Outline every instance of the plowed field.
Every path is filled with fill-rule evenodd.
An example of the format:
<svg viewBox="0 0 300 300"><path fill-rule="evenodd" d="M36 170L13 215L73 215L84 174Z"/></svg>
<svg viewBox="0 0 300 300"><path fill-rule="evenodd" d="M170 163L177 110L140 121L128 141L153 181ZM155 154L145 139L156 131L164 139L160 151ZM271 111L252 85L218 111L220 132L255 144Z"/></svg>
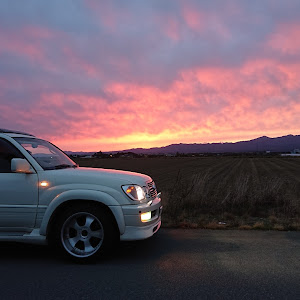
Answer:
<svg viewBox="0 0 300 300"><path fill-rule="evenodd" d="M213 157L174 157L140 158L84 159L85 158L75 159L80 166L108 168L126 170L148 174L155 180L158 190L162 192L165 209L164 216L166 223L183 224L194 224L195 227L222 219L232 226L241 226L249 224L255 220L258 228L259 220L268 220L269 227L274 224L279 228L286 228L287 224L293 223L297 228L300 212L300 159L283 157L236 157L217 156Z"/></svg>

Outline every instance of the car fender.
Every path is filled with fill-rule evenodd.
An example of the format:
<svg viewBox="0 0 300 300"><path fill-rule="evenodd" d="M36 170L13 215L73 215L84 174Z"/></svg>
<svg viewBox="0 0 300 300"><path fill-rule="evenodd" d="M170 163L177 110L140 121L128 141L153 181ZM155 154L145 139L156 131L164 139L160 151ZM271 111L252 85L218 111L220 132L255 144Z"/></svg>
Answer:
<svg viewBox="0 0 300 300"><path fill-rule="evenodd" d="M46 235L50 219L53 214L60 205L68 201L76 200L89 201L93 201L98 202L107 206L113 214L119 228L120 234L123 234L125 230L125 223L123 214L122 209L119 203L110 195L106 193L100 191L90 190L69 190L63 192L58 195L50 202L48 207L47 207L41 223L40 230L40 235Z"/></svg>

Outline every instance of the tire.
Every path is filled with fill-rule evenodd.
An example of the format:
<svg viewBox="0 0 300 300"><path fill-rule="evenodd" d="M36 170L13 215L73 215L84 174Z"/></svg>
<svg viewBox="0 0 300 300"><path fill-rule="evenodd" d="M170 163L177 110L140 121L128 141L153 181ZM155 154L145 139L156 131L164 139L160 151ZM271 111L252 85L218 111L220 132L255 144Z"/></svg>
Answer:
<svg viewBox="0 0 300 300"><path fill-rule="evenodd" d="M115 224L107 210L95 205L86 205L82 204L74 207L68 207L58 218L49 242L63 254L74 260L82 262L90 261L106 251L112 248L116 241L118 236Z"/></svg>

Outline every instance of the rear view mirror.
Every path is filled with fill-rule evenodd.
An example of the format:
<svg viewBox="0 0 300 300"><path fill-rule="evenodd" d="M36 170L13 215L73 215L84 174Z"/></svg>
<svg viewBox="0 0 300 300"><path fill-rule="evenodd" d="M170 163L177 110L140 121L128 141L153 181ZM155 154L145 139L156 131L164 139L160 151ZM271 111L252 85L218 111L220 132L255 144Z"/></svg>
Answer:
<svg viewBox="0 0 300 300"><path fill-rule="evenodd" d="M11 170L12 172L21 173L25 173L30 174L34 173L33 168L32 170L31 166L26 159L14 158L11 161Z"/></svg>

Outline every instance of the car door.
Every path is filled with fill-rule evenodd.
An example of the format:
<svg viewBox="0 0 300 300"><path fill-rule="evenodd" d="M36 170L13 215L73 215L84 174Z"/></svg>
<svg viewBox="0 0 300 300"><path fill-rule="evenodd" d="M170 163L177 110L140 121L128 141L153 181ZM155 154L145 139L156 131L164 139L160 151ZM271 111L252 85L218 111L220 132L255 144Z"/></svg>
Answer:
<svg viewBox="0 0 300 300"><path fill-rule="evenodd" d="M8 141L0 137L0 232L20 232L24 231L25 232L34 227L38 201L38 177L36 173L32 174L16 173L11 172L11 160L14 158L24 158L23 154L13 145Z"/></svg>

